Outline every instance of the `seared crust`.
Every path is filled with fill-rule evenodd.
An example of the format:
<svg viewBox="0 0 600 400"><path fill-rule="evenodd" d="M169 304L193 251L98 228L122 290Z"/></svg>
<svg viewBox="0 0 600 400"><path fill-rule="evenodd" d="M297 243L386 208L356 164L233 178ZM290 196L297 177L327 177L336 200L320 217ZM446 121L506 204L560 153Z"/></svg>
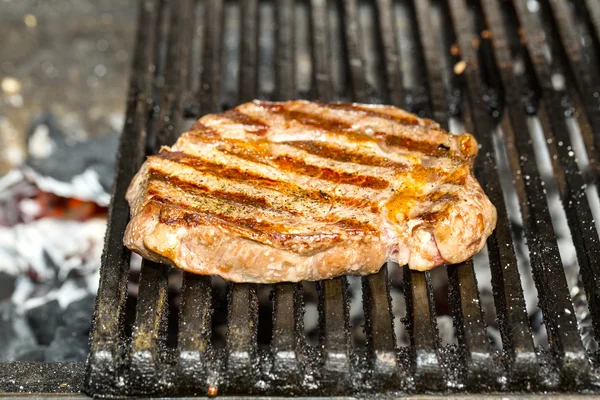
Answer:
<svg viewBox="0 0 600 400"><path fill-rule="evenodd" d="M133 213L123 241L131 249L152 260L169 263L190 272L221 276L231 281L264 283L323 279L350 273L363 275L376 272L387 259L417 270L430 269L440 264L463 262L481 249L496 225L496 211L472 175L471 167L478 145L470 134L450 135L432 121L421 119L396 107L355 104L322 104L304 101L277 103L254 101L223 113L204 116L170 148L164 147L158 155L149 157L130 185L127 195Z"/></svg>

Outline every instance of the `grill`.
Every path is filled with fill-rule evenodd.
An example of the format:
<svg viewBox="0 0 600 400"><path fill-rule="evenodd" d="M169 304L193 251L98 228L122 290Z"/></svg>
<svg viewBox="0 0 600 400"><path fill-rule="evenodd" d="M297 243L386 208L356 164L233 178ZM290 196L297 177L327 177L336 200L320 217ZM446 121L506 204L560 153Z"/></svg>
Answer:
<svg viewBox="0 0 600 400"><path fill-rule="evenodd" d="M600 139L600 3L593 0L506 1L502 0L376 0L246 1L140 0L138 28L125 126L120 145L117 177L110 214L85 382L87 393L99 396L164 396L205 395L216 387L220 394L317 396L418 393L483 392L599 391L598 353L588 353L582 341L553 226L545 186L536 159L537 147L532 140L530 119L535 116L541 124L576 253L596 340L600 331L600 244L586 185L598 184ZM366 348L354 345L350 330L347 277L318 282L319 345L309 344L303 328L303 283L272 285L272 336L268 350L256 343L259 326L257 284L231 284L228 289L227 334L224 349L211 345L214 289L211 278L184 273L176 343L167 344L169 267L143 261L135 319L130 329L125 322L130 253L121 243L130 212L123 194L147 154L174 142L188 120L256 98L279 100L302 98L324 101L337 100L393 104L437 121L447 130L451 121L460 119L481 145L474 172L498 211L498 227L487 243L495 307L502 340L502 351L493 349L489 342L472 261L448 267L449 299L459 344L442 346L438 333L431 275L404 269L405 321L394 318L389 292L388 268L362 279ZM506 201L498 170L498 140L506 149L549 344L547 350L535 346L527 313ZM226 10L239 9L238 41L233 45L226 33L229 21ZM393 325L406 322L410 336L410 346L398 346ZM575 139L583 141L588 167L581 170L574 155ZM572 121L581 132L577 139L572 133ZM274 51L262 41L270 36ZM373 29L364 31L365 19Z"/></svg>

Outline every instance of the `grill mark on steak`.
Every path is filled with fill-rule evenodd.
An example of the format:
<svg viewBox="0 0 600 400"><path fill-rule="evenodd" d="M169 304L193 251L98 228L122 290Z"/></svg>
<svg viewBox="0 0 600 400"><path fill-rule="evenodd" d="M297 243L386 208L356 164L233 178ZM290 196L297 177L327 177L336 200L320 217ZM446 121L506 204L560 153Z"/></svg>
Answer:
<svg viewBox="0 0 600 400"><path fill-rule="evenodd" d="M250 206L261 209L272 209L277 211L268 200L262 197L258 197L250 196L240 192L225 191L212 189L207 186L181 179L179 177L170 175L152 167L148 170L150 179L166 183L169 185L195 195L209 196L212 198L231 203L237 203ZM299 214L296 210L290 209L281 209L293 215Z"/></svg>
<svg viewBox="0 0 600 400"><path fill-rule="evenodd" d="M340 110L352 112L357 112L363 115L384 119L403 125L419 125L419 119L414 116L410 115L395 116L384 112L364 107L358 104L348 103L333 103L322 106L324 107L336 110ZM423 119L428 127L435 124L433 121Z"/></svg>
<svg viewBox="0 0 600 400"><path fill-rule="evenodd" d="M175 212L160 212L159 221L166 224L175 225L179 223L184 223L189 226L204 225L211 225L216 220L227 222L232 227L239 227L257 234L261 234L270 237L275 233L281 238L301 237L311 235L308 233L300 234L287 232L288 226L283 224L273 223L263 219L259 219L254 216L250 218L235 217L230 215L212 210L207 210L195 207L191 205L180 202L175 202L171 199L164 197L161 192L149 187L148 194L151 198L151 202L159 203L161 206L169 208L176 208ZM339 228L349 235L371 234L377 232L376 228L369 224L366 224L351 218L337 218L339 219L321 220L315 219L316 222L327 223ZM336 236L340 236L340 232L330 234Z"/></svg>
<svg viewBox="0 0 600 400"><path fill-rule="evenodd" d="M190 167L199 172L219 178L227 179L232 181L255 185L257 187L264 187L284 194L302 199L303 198L310 200L329 203L334 202L350 208L367 207L373 212L377 212L379 206L377 202L348 196L338 196L333 194L329 194L321 190L315 190L303 188L292 182L284 181L270 178L237 168L195 157L182 152L163 151L157 155L152 157L163 159Z"/></svg>
<svg viewBox="0 0 600 400"><path fill-rule="evenodd" d="M347 172L339 171L329 168L308 164L302 160L287 155L277 157L273 160L279 167L285 171L296 172L309 176L332 182L347 184L379 190L386 189L389 185L389 181L371 176L359 175Z"/></svg>
<svg viewBox="0 0 600 400"><path fill-rule="evenodd" d="M449 147L445 145L441 145L438 143L416 140L412 138L403 136L390 136L385 137L385 143L389 146L398 147L404 149L410 149L410 151L414 151L422 153L429 156L439 157L448 156L459 158L465 158L453 150L451 152Z"/></svg>
<svg viewBox="0 0 600 400"><path fill-rule="evenodd" d="M404 164L395 162L386 158L373 155L361 154L339 146L330 145L324 142L312 141L289 141L281 143L283 144L297 148L311 154L324 158L331 159L337 161L351 163L368 166L392 168L400 170L406 170L410 167Z"/></svg>
<svg viewBox="0 0 600 400"><path fill-rule="evenodd" d="M255 133L258 135L265 135L268 131L270 127L260 119L250 116L242 112L238 109L232 109L234 110L229 110L219 115L239 124L243 125L245 130L251 132Z"/></svg>
<svg viewBox="0 0 600 400"><path fill-rule="evenodd" d="M418 140L412 137L405 135L391 135L385 132L375 131L371 134L362 133L367 128L359 129L354 128L352 124L346 122L341 118L328 118L313 112L294 110L278 105L261 103L261 106L272 113L276 113L283 116L287 120L294 120L305 126L345 136L354 141L359 142L378 141L383 139L386 144L413 152L418 152L428 156L441 157L439 156L453 157L461 160L470 158L470 156L466 156L457 151L452 151L450 147L445 144L441 147L439 142L427 140ZM414 125L408 121L404 123L402 118L395 118L388 114L380 112L375 112L342 104L341 109L350 109L368 115L379 118L391 120L405 126L413 126L418 125L418 120ZM335 109L334 107L328 106L322 107ZM423 129L432 129L428 126Z"/></svg>
<svg viewBox="0 0 600 400"><path fill-rule="evenodd" d="M249 161L273 166L277 166L280 170L287 172L292 172L332 182L347 184L379 190L386 189L389 185L388 181L373 176L361 175L343 171L337 171L331 168L323 167L309 164L302 160L288 155L282 156L270 157L264 154L257 149L246 146L242 148L234 146L230 148L219 148L220 151Z"/></svg>

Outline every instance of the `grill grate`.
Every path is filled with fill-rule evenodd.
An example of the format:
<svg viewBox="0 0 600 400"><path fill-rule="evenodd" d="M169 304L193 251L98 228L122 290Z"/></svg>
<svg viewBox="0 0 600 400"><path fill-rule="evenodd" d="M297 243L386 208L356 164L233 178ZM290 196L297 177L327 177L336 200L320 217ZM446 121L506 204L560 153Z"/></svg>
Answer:
<svg viewBox="0 0 600 400"><path fill-rule="evenodd" d="M539 117L547 138L559 192L567 216L596 334L600 331L600 245L585 184L598 183L600 126L599 72L600 4L590 0L537 2L488 0L375 0L246 1L140 0L138 30L130 93L102 267L86 381L88 393L98 395L204 395L212 384L225 394L319 395L323 396L378 392L417 392L566 391L598 390L597 354L588 354L582 342L562 263L528 121L532 115ZM502 338L503 351L492 350L487 335L472 261L447 267L458 345L442 346L438 337L431 274L403 270L410 346L397 346L392 309L387 266L362 280L367 349L355 348L350 333L346 277L318 282L320 345L310 346L303 331L303 284L278 284L273 287L273 327L270 351L262 351L257 344L258 318L257 284L233 284L229 286L226 346L222 350L211 345L212 279L184 273L176 349L166 347L169 267L145 261L142 265L137 311L131 337L124 335L124 315L130 252L121 245L129 211L123 194L146 154L175 141L187 117L193 118L262 96L275 100L305 97L321 101L340 100L390 103L433 118L448 130L451 117L460 117L482 145L474 172L498 211L498 227L487 243L496 311ZM503 190L500 182L493 133L499 126L502 130L527 241L529 258L549 339L549 351L534 347ZM238 86L233 94L224 89L228 69L224 23L226 7L240 7ZM259 78L261 55L260 32L266 28L260 19L262 8L274 12L274 38L274 92L269 92ZM300 65L298 43L298 10L308 10L311 81L311 92L301 94L296 84ZM590 165L582 174L573 154L574 145L564 113L575 113ZM416 39L410 46L400 46L397 5L408 8ZM366 38L360 23L367 9L374 9L375 38ZM376 44L374 65L368 63L364 40ZM567 84L558 89L553 82L555 73L563 73ZM413 57L417 72L404 68L403 57ZM380 86L368 77L372 65L380 67L375 76L383 82ZM533 94L524 97L523 82L530 82ZM339 33L331 23L332 14L340 20ZM342 67L331 62L341 53ZM593 45L581 45L582 34ZM450 51L455 42L461 52ZM346 78L349 85L335 85Z"/></svg>

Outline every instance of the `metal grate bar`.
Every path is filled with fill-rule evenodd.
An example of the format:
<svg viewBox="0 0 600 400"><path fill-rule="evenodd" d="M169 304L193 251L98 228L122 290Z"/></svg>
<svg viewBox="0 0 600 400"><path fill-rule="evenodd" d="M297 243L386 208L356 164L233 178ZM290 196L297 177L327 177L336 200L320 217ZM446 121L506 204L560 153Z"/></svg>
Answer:
<svg viewBox="0 0 600 400"><path fill-rule="evenodd" d="M368 95L366 82L364 78L365 74L365 70L364 61L361 55L359 38L360 32L358 22L356 0L342 0L342 6L341 19L344 30L344 44L346 52L346 61L348 70L350 74L350 84L354 98L364 102Z"/></svg>
<svg viewBox="0 0 600 400"><path fill-rule="evenodd" d="M484 93L475 46L479 47L479 39L474 36L474 28L464 0L455 0L450 2L449 7L462 57L467 64L467 68L465 72L473 128L480 145L479 155L474 167L475 173L498 212L498 223L495 231L488 240L489 260L492 271L511 265L516 266L517 262L513 246L506 208L498 176L493 144L491 119L483 105ZM485 362L487 366L487 371L490 376L496 373L491 358L487 358ZM476 355L479 348L470 349L472 358ZM472 363L470 371L474 373L477 367ZM469 326L469 321L462 321L465 326ZM499 242L506 245L500 247ZM464 307L470 307L465 302ZM478 296L471 292L471 296ZM482 323L479 329L483 329ZM479 342L478 347L483 344Z"/></svg>
<svg viewBox="0 0 600 400"><path fill-rule="evenodd" d="M210 366L210 356L212 348L210 339L211 333L212 295L211 278L207 276L202 276L189 273L185 273L182 288L182 299L179 324L178 343L178 372L180 376L179 383L183 390L193 393L197 390L198 383L203 382L202 377L206 376Z"/></svg>
<svg viewBox="0 0 600 400"><path fill-rule="evenodd" d="M170 0L158 0L158 9L156 21L156 33L154 37L154 41L149 45L155 49L153 62L154 68L154 77L164 76L166 59L164 56L167 44L167 37L169 29L169 15L170 7L168 7ZM152 95L156 95L155 91Z"/></svg>
<svg viewBox="0 0 600 400"><path fill-rule="evenodd" d="M228 329L226 343L226 365L229 379L226 384L252 392L253 383L251 377L258 372L253 366L257 359L258 299L256 284L232 283L230 287L228 317ZM258 90L258 27L256 26L258 14L258 1L252 0L248 2L242 2L242 21L239 78L240 99L249 100L255 98ZM252 83L244 82L245 79L252 80Z"/></svg>
<svg viewBox="0 0 600 400"><path fill-rule="evenodd" d="M170 267L144 259L141 269L138 298L131 348L131 380L133 393L146 393L150 380L157 379L158 365L164 357L168 309L168 274ZM158 151L161 146L175 142L179 132L183 115L184 82L187 66L187 53L182 47L190 38L192 30L190 0L177 0L169 2L171 19L169 25L167 57L165 65L165 85L162 92L158 119L153 128L157 129L154 152Z"/></svg>
<svg viewBox="0 0 600 400"><path fill-rule="evenodd" d="M202 115L209 113L221 111L221 83L223 40L223 21L224 17L223 0L211 0L204 3L205 7L204 14L205 18L204 25L204 36L202 68L199 97L198 99L200 107L199 114Z"/></svg>
<svg viewBox="0 0 600 400"><path fill-rule="evenodd" d="M253 376L258 373L254 366L257 359L257 340L258 316L258 300L256 284L237 283L230 286L226 346L226 365L228 376L226 386L251 392L254 382Z"/></svg>
<svg viewBox="0 0 600 400"><path fill-rule="evenodd" d="M208 366L211 361L211 346L210 339L211 331L212 295L211 278L185 272L183 279L178 339L178 360L179 384L181 388L189 393L196 393L199 381L204 385L205 380L199 380L206 375ZM204 69L201 75L201 86L200 93L211 98L218 95L218 84L214 80L210 70L210 64L214 62L219 63L220 57L211 58L202 65ZM205 10L204 33L202 37L206 40L202 43L204 50L213 55L214 51L209 42L217 39L207 34L210 28L205 22L209 19L208 15L218 15L223 11L211 9L213 10ZM185 38L188 45L184 47L184 53L187 58L191 55L187 54L192 39L191 35ZM194 14L193 8L187 8L186 13L191 20ZM187 32L194 33L194 24L189 21L190 26ZM202 84L212 80L213 82L202 88ZM191 7L196 2L192 0L187 7ZM198 104L204 104L200 98ZM183 65L191 66L189 62ZM173 132L177 134L179 130ZM207 389L203 387L203 391Z"/></svg>
<svg viewBox="0 0 600 400"><path fill-rule="evenodd" d="M526 117L516 79L513 73L512 60L500 9L496 0L482 0L483 12L493 38L493 54L504 87L510 124L504 124L504 133L507 139L512 172L521 169L521 174L513 173L517 188L521 211L529 246L537 245L536 236L547 246L546 254L554 256L543 263L561 268L557 244L552 231L551 220L543 190L541 178L536 165L533 147L529 139ZM537 375L536 355L523 297L523 293L516 263L500 268L492 268L493 280L496 291L496 308L500 321L500 326L506 350L510 352L509 377L511 382L532 382ZM529 258L536 269L541 265L539 258ZM528 185L523 184L523 175L531 176ZM541 249L537 248L532 253L542 254Z"/></svg>
<svg viewBox="0 0 600 400"><path fill-rule="evenodd" d="M371 359L370 359L372 371L378 378L374 378L380 387L384 387L390 384L390 378L399 379L395 375L398 369L393 322L393 316L390 301L390 290L387 269L387 265L384 265L377 274L367 276L362 279L363 291L363 298L365 317L365 329L371 353ZM394 264L392 267L397 268Z"/></svg>
<svg viewBox="0 0 600 400"><path fill-rule="evenodd" d="M258 24L258 0L249 0L247 1L241 1L240 5L241 11L241 23L240 36L241 46L239 72L239 79L238 102L242 103L250 101L256 98L256 94L258 90L258 35L259 31Z"/></svg>
<svg viewBox="0 0 600 400"><path fill-rule="evenodd" d="M310 21L312 54L313 66L312 70L313 74L312 80L313 96L321 99L329 97L333 90L331 79L331 61L328 49L327 27L328 23L327 18L327 0L310 0L310 10L311 16Z"/></svg>
<svg viewBox="0 0 600 400"><path fill-rule="evenodd" d="M486 333L474 269L473 262L470 260L464 263L448 266L448 271L450 294L450 302L454 310L456 321L457 337L459 344L463 349L466 366L466 379L468 387L490 390L497 389L497 383L494 378L499 377L499 372L490 352L490 345ZM488 379L481 379L483 374Z"/></svg>
<svg viewBox="0 0 600 400"><path fill-rule="evenodd" d="M404 267L404 286L407 308L407 318L409 322L409 330L414 360L414 376L417 389L443 390L445 386L444 374L437 354L439 343L437 331L436 315L433 300L433 291L431 285L431 280L429 272L410 271L408 267Z"/></svg>
<svg viewBox="0 0 600 400"><path fill-rule="evenodd" d="M164 358L165 342L165 336L167 324L168 308L168 267L144 259L141 270L136 315L132 336L132 340L130 352L131 360L131 367L130 374L132 386L130 390L132 394L143 394L147 391L149 382L156 382L160 367L158 366Z"/></svg>
<svg viewBox="0 0 600 400"><path fill-rule="evenodd" d="M440 55L444 53L439 40L437 40L435 33L435 27L431 19L431 9L430 0L413 0L413 5L416 17L420 43L423 52L425 63L426 80L428 83L428 88L431 111L434 120L439 123L442 128L448 130L448 117L446 103L446 90L441 76L442 66L440 60Z"/></svg>
<svg viewBox="0 0 600 400"><path fill-rule="evenodd" d="M130 182L144 159L145 151L146 125L153 78L153 68L152 64L154 48L151 44L154 40L157 15L157 1L140 1L138 27L132 69L138 72L132 75L128 97L126 116L126 121L120 143L113 198L109 211L107 232L101 263L102 265L91 339L91 348L86 376L86 390L90 392L110 393L114 390L112 385L119 356L126 295L127 277L131 252L123 246L122 240L129 217L129 207L124 195Z"/></svg>
<svg viewBox="0 0 600 400"><path fill-rule="evenodd" d="M278 392L280 391L284 394L290 394L298 384L299 378L299 349L298 342L303 336L302 327L301 302L301 296L300 285L289 283L281 283L274 286L273 311L273 334L271 346L273 353L273 369L278 383Z"/></svg>
<svg viewBox="0 0 600 400"><path fill-rule="evenodd" d="M377 19L383 51L382 55L384 59L387 86L386 103L397 105L404 103L404 96L403 81L400 63L400 54L397 41L397 33L396 26L394 22L394 11L392 7L392 0L376 0Z"/></svg>
<svg viewBox="0 0 600 400"><path fill-rule="evenodd" d="M303 336L300 313L301 307L300 284L281 283L274 286L273 311L273 334L271 346L274 358L273 363L274 372L281 384L279 389L286 394L286 388L293 387L299 380L298 352L297 343ZM276 92L275 97L282 100L293 99L296 95L295 70L294 31L294 12L295 2L291 0L276 1L276 21L278 35L275 52L280 56L276 62Z"/></svg>
<svg viewBox="0 0 600 400"><path fill-rule="evenodd" d="M350 353L349 320L348 309L346 299L346 277L335 278L318 282L320 340L322 345L323 367L323 379L330 385L329 392L342 392L348 381L348 376L350 369ZM314 48L312 55L313 71L319 71L320 79L331 80L331 76L327 76L330 70L328 57L322 56L329 54L329 43L326 32L321 30L325 27L321 20L326 10L326 3L319 0L312 0L311 5L311 25ZM333 86L329 84L312 91L317 96L316 100L325 102L331 100L333 96ZM316 78L314 83L319 82Z"/></svg>
<svg viewBox="0 0 600 400"><path fill-rule="evenodd" d="M377 274L367 276L362 279L363 291L363 302L365 314L365 326L369 347L371 352L369 361L379 387L385 387L397 371L396 349L393 325L393 316L390 301L387 274L387 266L383 266ZM356 5L353 0L344 1L345 36L350 75L352 86L352 100L364 103L370 101L367 97L365 73L364 66L356 64L356 60L362 60L361 47L359 42L357 14L355 9ZM389 2L384 1L383 4L379 3L378 7L389 7L381 10L377 13L385 22L380 19L380 23L385 25L381 32L383 42L387 44L384 57L394 65L388 65L390 77L388 83L393 80L397 90L402 83L401 77L398 67L398 54L395 44L395 37L393 33L392 16ZM402 101L401 89L397 100Z"/></svg>
<svg viewBox="0 0 600 400"><path fill-rule="evenodd" d="M575 30L578 24L571 8L564 0L550 0L551 8L560 38L567 57L568 63L571 69L574 80L590 125L592 131L587 133L593 137L594 151L588 146L587 150L590 166L594 169L596 173L600 172L598 152L600 149L600 74L596 69L587 67L584 61L580 35Z"/></svg>
<svg viewBox="0 0 600 400"><path fill-rule="evenodd" d="M350 363L349 315L346 288L347 284L345 276L318 282L319 302L320 331L324 364L323 379L330 387L331 392L343 391L347 387Z"/></svg>
<svg viewBox="0 0 600 400"><path fill-rule="evenodd" d="M276 84L277 100L289 100L295 97L296 93L295 84L296 80L295 71L295 42L294 38L295 26L295 19L294 14L295 0L275 0L276 24L276 28L275 71L275 80Z"/></svg>
<svg viewBox="0 0 600 400"><path fill-rule="evenodd" d="M584 0L586 8L590 15L593 27L598 41L600 41L600 4L595 0Z"/></svg>
<svg viewBox="0 0 600 400"><path fill-rule="evenodd" d="M545 131L551 133L553 141L558 145L556 149L560 167L554 169L568 222L576 249L578 262L592 313L596 336L600 330L600 308L598 304L600 300L600 272L595 266L600 258L600 243L589 204L584 190L585 182L578 168L565 119L565 112L561 100L564 93L554 90L550 69L545 60L543 52L544 40L536 31L541 28L538 23L519 2L514 2L517 15L524 29L527 49L533 63L535 76L542 93L542 98L539 116ZM558 304L554 308L564 322L557 322L557 326L577 332L575 316L572 310L571 300L568 296L564 301L565 307ZM571 333L570 339L564 338L568 343L557 342L557 350L568 355L580 354L579 362L587 367L586 357L581 355L582 347L581 341L576 341ZM576 375L584 370L572 370Z"/></svg>

